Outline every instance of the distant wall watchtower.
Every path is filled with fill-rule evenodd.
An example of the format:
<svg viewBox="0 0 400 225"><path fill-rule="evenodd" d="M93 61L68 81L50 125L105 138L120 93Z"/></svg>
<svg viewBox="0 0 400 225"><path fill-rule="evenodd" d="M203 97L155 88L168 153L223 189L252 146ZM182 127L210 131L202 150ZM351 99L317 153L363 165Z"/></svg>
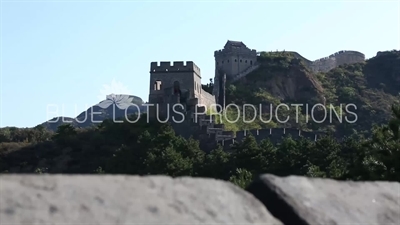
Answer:
<svg viewBox="0 0 400 225"><path fill-rule="evenodd" d="M224 107L225 103L225 95L224 91L225 85L225 80L234 80L248 74L252 70L256 68L257 62L257 50L248 48L243 42L236 41L232 41L228 40L223 49L214 52L215 62L215 72L213 94L215 97L217 103Z"/></svg>
<svg viewBox="0 0 400 225"><path fill-rule="evenodd" d="M226 75L228 79L240 73L253 66L257 61L257 53L255 49L250 49L242 42L236 41L232 41L228 40L224 47L224 49L220 50L214 52L215 61L216 75L218 74L218 71L223 71Z"/></svg>

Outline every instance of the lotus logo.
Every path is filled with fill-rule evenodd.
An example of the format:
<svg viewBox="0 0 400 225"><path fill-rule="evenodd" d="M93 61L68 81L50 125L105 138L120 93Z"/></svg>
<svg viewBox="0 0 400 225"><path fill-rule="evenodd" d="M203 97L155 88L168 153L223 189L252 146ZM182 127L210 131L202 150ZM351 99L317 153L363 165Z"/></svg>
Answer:
<svg viewBox="0 0 400 225"><path fill-rule="evenodd" d="M128 95L118 95L112 94L107 96L106 100L105 100L96 105L104 109L107 108L112 105L116 105L119 109L126 109L135 104L132 103L133 98Z"/></svg>
<svg viewBox="0 0 400 225"><path fill-rule="evenodd" d="M128 95L130 93L129 89L119 82L116 82L114 78L111 84L112 85L104 85L100 95L98 97L101 102L96 105L103 109L107 108L112 105L116 105L119 109L126 109L135 104L132 103L133 97ZM104 96L106 96L106 100L104 100ZM115 93L120 93L118 94L113 94Z"/></svg>

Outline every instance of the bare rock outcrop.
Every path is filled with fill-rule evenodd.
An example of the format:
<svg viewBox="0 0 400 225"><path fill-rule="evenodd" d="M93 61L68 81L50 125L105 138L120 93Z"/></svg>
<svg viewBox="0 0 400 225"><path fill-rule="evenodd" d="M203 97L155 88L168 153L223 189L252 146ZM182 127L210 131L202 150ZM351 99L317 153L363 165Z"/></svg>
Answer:
<svg viewBox="0 0 400 225"><path fill-rule="evenodd" d="M374 224L397 225L400 221L400 183L396 182L365 182L337 181L329 179L308 178L295 176L283 177L279 177L267 174L261 176L246 189L264 203L268 210L285 224L301 225L330 224Z"/></svg>
<svg viewBox="0 0 400 225"><path fill-rule="evenodd" d="M210 179L184 177L175 179L164 176L150 176L74 175L0 175L0 224L146 224L262 224L275 225L358 224L377 224L394 225L400 222L400 182L355 182L293 176L279 177L267 174L259 177L245 191L228 182Z"/></svg>
<svg viewBox="0 0 400 225"><path fill-rule="evenodd" d="M265 207L252 195L228 182L209 179L191 178L187 177L173 179L165 176L150 176L146 177L132 176L116 176L106 175L102 176L78 175L1 175L0 180L0 224L106 224L243 224L270 224L281 225L281 223L269 214Z"/></svg>

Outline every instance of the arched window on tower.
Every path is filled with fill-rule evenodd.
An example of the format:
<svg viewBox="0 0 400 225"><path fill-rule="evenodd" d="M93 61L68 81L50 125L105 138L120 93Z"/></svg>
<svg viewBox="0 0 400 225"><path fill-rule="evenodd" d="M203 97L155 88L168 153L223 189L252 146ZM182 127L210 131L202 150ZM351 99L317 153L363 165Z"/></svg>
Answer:
<svg viewBox="0 0 400 225"><path fill-rule="evenodd" d="M250 65L252 65L252 59L250 62Z"/></svg>
<svg viewBox="0 0 400 225"><path fill-rule="evenodd" d="M175 81L174 84L174 94L177 95L179 95L177 94L181 95L180 85L179 81Z"/></svg>
<svg viewBox="0 0 400 225"><path fill-rule="evenodd" d="M156 80L154 83L154 90L161 90L162 88L162 82L160 80Z"/></svg>

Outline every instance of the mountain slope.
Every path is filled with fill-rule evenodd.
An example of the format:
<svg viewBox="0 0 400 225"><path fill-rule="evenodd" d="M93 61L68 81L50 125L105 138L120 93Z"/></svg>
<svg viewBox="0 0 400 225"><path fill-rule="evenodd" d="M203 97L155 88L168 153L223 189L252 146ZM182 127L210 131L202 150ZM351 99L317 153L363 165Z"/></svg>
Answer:
<svg viewBox="0 0 400 225"><path fill-rule="evenodd" d="M371 123L381 123L390 117L390 106L399 101L400 83L400 51L389 51L380 53L363 63L344 65L325 73L313 73L302 60L296 58L290 53L281 52L275 53L261 53L257 61L262 65L258 69L240 80L227 84L226 99L228 103L261 105L262 111L265 116L271 113L268 109L281 103L290 104L303 104L298 121L293 116L296 110L292 106L289 112L278 111L279 116L292 115L286 124L279 123L276 119L266 125L257 120L253 123L253 127L296 127L306 129L332 131L342 133L351 133L355 130L359 132L370 129ZM349 121L356 121L352 123L328 119L333 111L329 111L331 106L338 113L341 105L343 111L345 106L353 103L358 108L354 109L356 115L343 114L350 117ZM328 117L323 123L310 122L311 114L310 109L306 110L304 105L308 104L309 108L320 103L326 106ZM322 120L326 112L319 107L312 115L315 119ZM307 115L310 117L307 122Z"/></svg>
<svg viewBox="0 0 400 225"><path fill-rule="evenodd" d="M103 101L96 105L90 107L85 111L79 114L76 118L64 117L56 117L52 119L41 124L40 125L52 131L56 131L58 126L69 123L75 127L79 127L84 128L93 126L97 125L101 123L106 119L110 119L114 121L121 121L121 118L126 118L130 115L137 113L147 113L147 108L143 106L144 102L141 98L136 96L130 95L109 95L106 100ZM125 104L129 103L134 104L127 108L121 108L120 104ZM129 102L122 102L127 101Z"/></svg>

